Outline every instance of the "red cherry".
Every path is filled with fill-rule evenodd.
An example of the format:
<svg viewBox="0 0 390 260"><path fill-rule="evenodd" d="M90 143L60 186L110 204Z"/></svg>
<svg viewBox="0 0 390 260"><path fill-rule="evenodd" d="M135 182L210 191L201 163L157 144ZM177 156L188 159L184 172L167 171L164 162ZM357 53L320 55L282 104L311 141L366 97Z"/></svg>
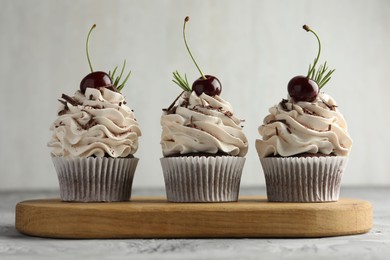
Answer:
<svg viewBox="0 0 390 260"><path fill-rule="evenodd" d="M288 92L291 97L296 101L304 101L311 102L315 100L319 92L319 88L317 83L313 80L308 78L305 76L296 76L289 81L288 86Z"/></svg>
<svg viewBox="0 0 390 260"><path fill-rule="evenodd" d="M192 85L192 90L199 96L203 93L208 94L206 95L213 96L221 94L222 86L220 82L216 77L209 75L205 75L206 79L202 77L201 77L194 81Z"/></svg>
<svg viewBox="0 0 390 260"><path fill-rule="evenodd" d="M107 87L112 85L112 81L108 74L104 72L100 71L96 71L91 73L84 77L80 84L80 91L84 94L85 94L86 88L94 88Z"/></svg>

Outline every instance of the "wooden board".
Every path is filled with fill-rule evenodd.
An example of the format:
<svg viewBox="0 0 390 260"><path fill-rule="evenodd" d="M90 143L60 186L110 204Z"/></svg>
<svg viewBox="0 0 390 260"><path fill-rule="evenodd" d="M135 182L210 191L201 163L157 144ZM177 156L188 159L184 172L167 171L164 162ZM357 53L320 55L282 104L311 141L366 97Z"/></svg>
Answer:
<svg viewBox="0 0 390 260"><path fill-rule="evenodd" d="M337 202L323 203L270 203L263 197L243 197L236 203L169 203L162 197L141 197L132 198L131 202L103 203L76 203L62 202L56 199L48 200L32 200L20 202L16 206L16 229L22 233L34 236L57 238L186 238L239 237L321 237L358 234L368 232L372 226L372 208L370 202L354 199L341 199Z"/></svg>

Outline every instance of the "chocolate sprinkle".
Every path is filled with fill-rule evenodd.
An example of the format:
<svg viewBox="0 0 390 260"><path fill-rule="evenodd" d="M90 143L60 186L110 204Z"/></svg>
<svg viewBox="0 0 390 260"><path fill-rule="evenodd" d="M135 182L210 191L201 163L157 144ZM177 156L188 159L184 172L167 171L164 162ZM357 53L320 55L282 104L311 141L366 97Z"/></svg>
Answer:
<svg viewBox="0 0 390 260"><path fill-rule="evenodd" d="M278 137L279 134L278 129L279 128L275 127L276 134Z"/></svg>

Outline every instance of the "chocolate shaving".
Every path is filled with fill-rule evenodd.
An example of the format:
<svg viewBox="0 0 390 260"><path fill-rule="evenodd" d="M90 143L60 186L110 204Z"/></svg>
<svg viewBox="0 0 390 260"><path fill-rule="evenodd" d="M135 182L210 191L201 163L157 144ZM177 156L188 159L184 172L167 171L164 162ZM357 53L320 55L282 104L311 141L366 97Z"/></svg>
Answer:
<svg viewBox="0 0 390 260"><path fill-rule="evenodd" d="M290 134L292 133L290 129L290 125L286 122L288 121L284 119L279 119L281 120L272 120L267 123L269 124L273 124L271 123L279 122L284 124L288 127L286 128L287 130ZM275 127L276 129L276 133L278 136L278 131L277 127Z"/></svg>
<svg viewBox="0 0 390 260"><path fill-rule="evenodd" d="M65 94L62 94L61 98L62 98L69 103L74 106L76 106L80 104L80 103L75 100L71 97Z"/></svg>
<svg viewBox="0 0 390 260"><path fill-rule="evenodd" d="M103 108L99 105L94 105L96 106L87 106L94 109L101 109Z"/></svg>
<svg viewBox="0 0 390 260"><path fill-rule="evenodd" d="M163 110L165 109L162 110L165 111L169 114L171 114L175 113L176 110L176 108L174 109L175 111L173 112L171 111L174 107L179 98L181 97L184 92L184 91L180 93L169 107L167 109Z"/></svg>
<svg viewBox="0 0 390 260"><path fill-rule="evenodd" d="M186 125L187 127L196 128L196 126L193 122L193 116L191 116L190 119L190 123Z"/></svg>
<svg viewBox="0 0 390 260"><path fill-rule="evenodd" d="M170 114L175 114L176 112L177 106L175 106L169 109L161 109L169 115Z"/></svg>
<svg viewBox="0 0 390 260"><path fill-rule="evenodd" d="M276 134L278 137L279 134L278 129L279 128L275 127Z"/></svg>
<svg viewBox="0 0 390 260"><path fill-rule="evenodd" d="M202 111L197 108L199 106L197 105L192 108L188 108L189 110L194 111L201 114L205 115L209 115L208 114Z"/></svg>
<svg viewBox="0 0 390 260"><path fill-rule="evenodd" d="M92 118L83 126L81 127L85 130L86 130L92 127L97 124L96 120L93 118Z"/></svg>
<svg viewBox="0 0 390 260"><path fill-rule="evenodd" d="M281 99L283 100L279 103L281 107L282 107L284 111L291 111L287 108L286 103L288 103L288 100L286 99Z"/></svg>
<svg viewBox="0 0 390 260"><path fill-rule="evenodd" d="M62 100L58 99L58 101L64 105L66 108L67 106L67 102L66 102Z"/></svg>
<svg viewBox="0 0 390 260"><path fill-rule="evenodd" d="M308 108L303 108L303 112L310 115L316 115L316 113L307 109Z"/></svg>
<svg viewBox="0 0 390 260"><path fill-rule="evenodd" d="M233 115L233 113L229 111L225 111L227 112L224 112L224 115L228 117L232 117Z"/></svg>
<svg viewBox="0 0 390 260"><path fill-rule="evenodd" d="M119 102L119 106L123 105L122 104L122 102Z"/></svg>
<svg viewBox="0 0 390 260"><path fill-rule="evenodd" d="M64 109L58 112L58 116L62 116L62 115L66 114L66 113L68 109Z"/></svg>
<svg viewBox="0 0 390 260"><path fill-rule="evenodd" d="M67 105L67 102L66 102L62 100L58 99L58 101L64 105L64 109L62 109L62 110L58 112L58 116L60 116L64 114L66 114L66 113L69 109Z"/></svg>
<svg viewBox="0 0 390 260"><path fill-rule="evenodd" d="M189 104L189 98L185 98L182 103L181 106L186 107L184 108L188 108Z"/></svg>
<svg viewBox="0 0 390 260"><path fill-rule="evenodd" d="M331 125L328 126L328 131L331 131Z"/></svg>
<svg viewBox="0 0 390 260"><path fill-rule="evenodd" d="M334 109L338 106L334 105L330 105L326 102L325 101L323 98L320 98L323 103L331 110L336 110Z"/></svg>

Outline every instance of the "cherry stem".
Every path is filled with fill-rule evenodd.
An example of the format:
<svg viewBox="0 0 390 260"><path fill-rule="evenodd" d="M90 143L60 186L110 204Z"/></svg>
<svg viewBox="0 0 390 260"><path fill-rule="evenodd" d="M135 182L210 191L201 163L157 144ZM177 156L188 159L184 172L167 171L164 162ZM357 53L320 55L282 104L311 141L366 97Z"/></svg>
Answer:
<svg viewBox="0 0 390 260"><path fill-rule="evenodd" d="M308 73L307 77L309 77L315 68L319 59L321 51L321 43L319 38L316 32L312 30L309 26L305 25L303 25L303 29L314 34L317 39L319 48L318 49L317 57L316 58L312 67Z"/></svg>
<svg viewBox="0 0 390 260"><path fill-rule="evenodd" d="M89 51L88 48L90 35L93 30L96 26L96 24L94 24L91 28L88 34L86 42L86 52L89 65L91 72L93 72L93 70L90 59L89 55Z"/></svg>
<svg viewBox="0 0 390 260"><path fill-rule="evenodd" d="M196 66L202 77L202 78L206 79L206 78L203 73L199 67L192 54L189 48L187 43L185 30L186 28L186 24L189 20L189 16L185 17L184 21L183 30L183 34L185 45L187 49L187 50L191 57L193 61Z"/></svg>

